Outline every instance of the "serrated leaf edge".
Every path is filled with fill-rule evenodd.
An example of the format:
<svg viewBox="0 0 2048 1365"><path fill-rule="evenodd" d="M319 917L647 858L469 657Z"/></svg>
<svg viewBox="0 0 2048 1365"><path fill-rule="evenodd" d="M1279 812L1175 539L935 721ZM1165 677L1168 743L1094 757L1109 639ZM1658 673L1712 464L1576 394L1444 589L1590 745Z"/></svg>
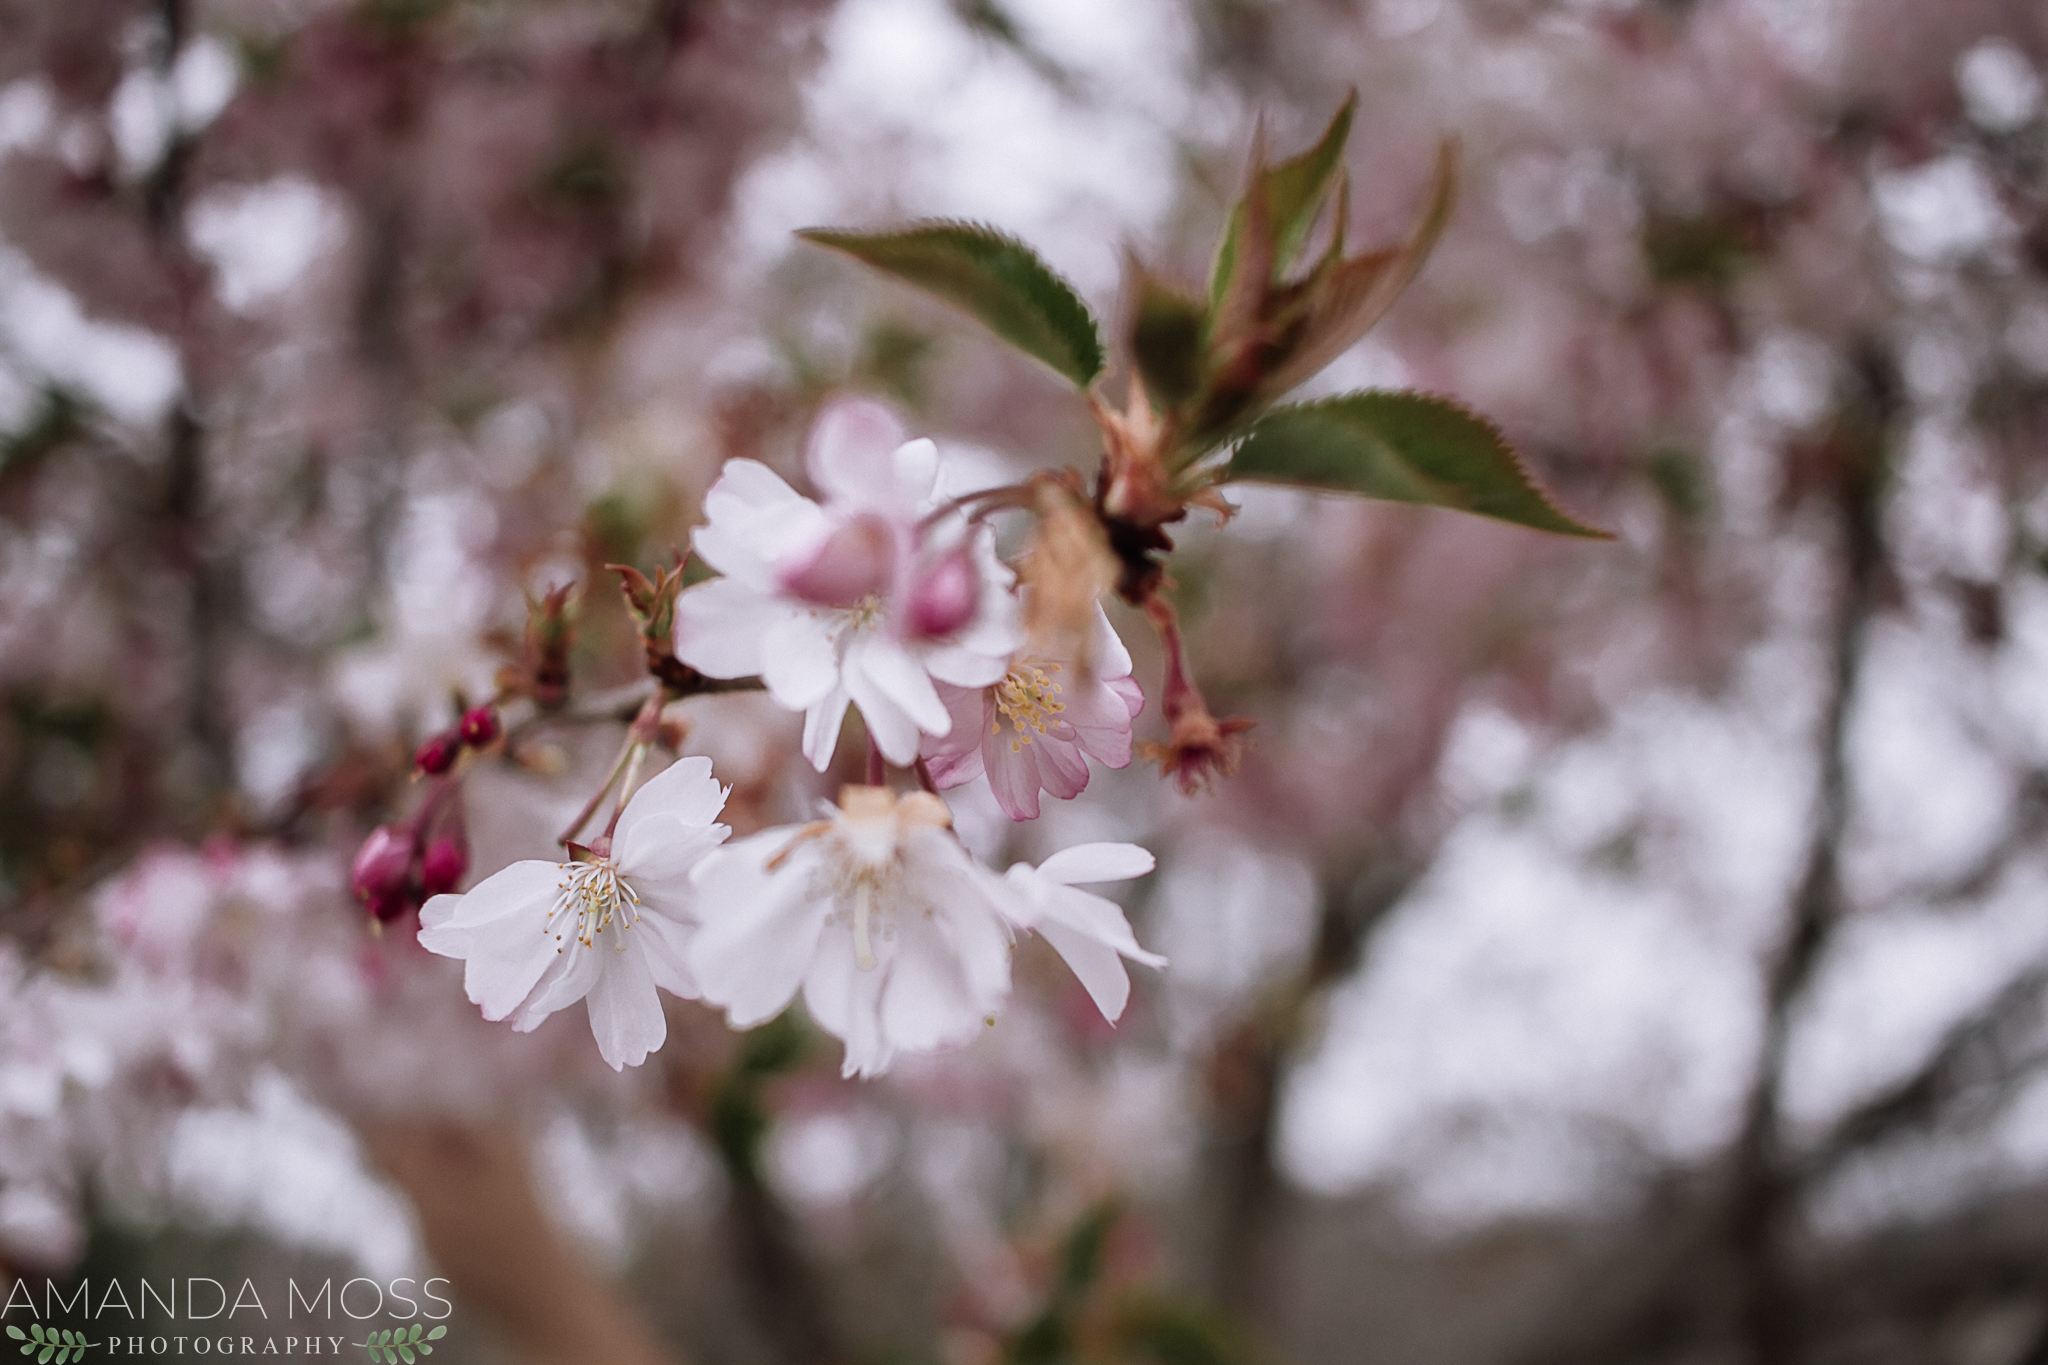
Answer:
<svg viewBox="0 0 2048 1365"><path fill-rule="evenodd" d="M852 252L832 238L871 239L940 230L966 231L1025 253L1067 297L1086 324L1094 346L1093 372L1086 380L1074 380L1084 391L1105 373L1108 353L1101 324L1075 285L1051 266L1040 252L1017 235L992 224L972 219L923 218L888 228L869 230L822 227L797 228L793 235L804 241L851 256ZM870 269L881 269L862 260ZM896 276L904 284L914 283ZM1017 348L1003 337L1004 344ZM1062 377L1075 378L1062 372Z"/></svg>
<svg viewBox="0 0 2048 1365"><path fill-rule="evenodd" d="M1265 410L1237 444L1249 440L1261 424L1276 416L1316 411L1333 407L1352 399L1390 397L1422 400L1447 408L1480 426L1506 453L1519 479L1546 509L1578 530L1551 532L1589 539L1615 541L1615 534L1580 519L1561 506L1535 474L1525 458L1495 422L1452 396L1429 390L1372 389L1347 392L1304 403L1278 405ZM1293 487L1303 486L1288 481L1250 476L1235 479L1226 469L1221 481L1271 484ZM1468 513L1494 520L1507 520L1484 513ZM1462 512L1469 509L1445 508Z"/></svg>

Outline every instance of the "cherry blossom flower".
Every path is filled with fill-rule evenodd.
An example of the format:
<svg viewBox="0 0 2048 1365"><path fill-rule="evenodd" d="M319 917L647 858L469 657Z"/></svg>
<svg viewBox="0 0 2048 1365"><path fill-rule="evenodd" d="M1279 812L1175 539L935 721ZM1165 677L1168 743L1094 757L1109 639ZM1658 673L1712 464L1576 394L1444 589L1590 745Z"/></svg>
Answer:
<svg viewBox="0 0 2048 1365"><path fill-rule="evenodd" d="M846 1043L843 1075L871 1076L885 1071L899 1052L925 1052L966 1041L989 1023L1010 989L1010 951L1017 931L1037 931L1068 961L1108 1019L1120 1015L1129 994L1121 956L1160 966L1165 960L1142 951L1114 903L1072 888L1073 883L1129 878L1151 870L1151 854L1130 845L1090 844L1056 855L1041 868L1019 865L1001 878L975 861L950 831L951 815L939 798L919 791L900 798L885 788L849 786L829 818L806 826L772 829L718 851L695 874L703 925L690 944L690 963L706 1000L725 1008L734 1027L753 1027L777 1015L801 992L814 1022Z"/></svg>
<svg viewBox="0 0 2048 1365"><path fill-rule="evenodd" d="M977 688L1000 680L1019 637L1011 574L996 559L990 534L954 515L936 518L937 449L930 440L908 441L889 411L868 401L842 400L822 412L807 451L807 469L827 502L821 507L757 461L731 460L704 500L706 523L693 533L693 549L724 576L684 592L676 603L676 657L718 679L759 676L778 704L806 712L804 753L820 772L828 765L848 705L857 705L877 746L892 763L914 762L921 734L945 734L953 721L933 682Z"/></svg>
<svg viewBox="0 0 2048 1365"><path fill-rule="evenodd" d="M725 1009L734 1027L753 1027L781 1013L800 989L813 1021L845 1043L844 1075L872 1076L886 1070L897 1053L927 1051L967 1041L992 1018L1009 988L1013 890L969 855L950 830L951 814L939 799L921 791L900 798L883 787L847 787L829 818L809 825L772 829L733 844L705 861L696 877L703 924L690 946L690 963L706 1000Z"/></svg>
<svg viewBox="0 0 2048 1365"><path fill-rule="evenodd" d="M1085 647L1060 656L1027 651L1014 658L1002 679L978 690L942 684L937 688L953 719L949 733L924 740L923 751L935 784L947 789L986 775L999 806L1015 821L1038 818L1040 790L1067 800L1084 790L1089 780L1088 757L1112 769L1126 767L1132 759L1132 723L1143 707L1144 695L1132 676L1132 660L1099 605L1094 608L1092 638Z"/></svg>
<svg viewBox="0 0 2048 1365"><path fill-rule="evenodd" d="M534 859L514 863L462 895L438 895L422 909L419 943L436 953L465 960L466 992L488 1020L511 1019L516 1030L529 1032L547 1016L587 997L591 1027L603 1057L615 1070L639 1063L666 1038L666 1023L656 987L687 999L699 994L685 954L696 920L690 873L731 831L714 821L728 794L713 779L708 758L683 758L642 787L627 803L610 838L567 864Z"/></svg>

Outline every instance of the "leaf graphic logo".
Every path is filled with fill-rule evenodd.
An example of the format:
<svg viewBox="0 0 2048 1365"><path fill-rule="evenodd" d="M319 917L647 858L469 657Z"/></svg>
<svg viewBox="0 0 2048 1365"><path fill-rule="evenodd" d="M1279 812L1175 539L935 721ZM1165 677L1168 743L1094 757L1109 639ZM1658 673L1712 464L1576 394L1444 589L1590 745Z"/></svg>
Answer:
<svg viewBox="0 0 2048 1365"><path fill-rule="evenodd" d="M413 1365L419 1355L432 1355L433 1347L428 1343L443 1337L448 1330L446 1326L437 1326L423 1333L422 1325L415 1323L409 1329L390 1329L370 1334L365 1342L355 1344L367 1349L372 1360L384 1365L395 1365L402 1361L406 1365Z"/></svg>
<svg viewBox="0 0 2048 1365"><path fill-rule="evenodd" d="M68 1329L46 1328L37 1323L26 1331L10 1324L5 1328L7 1335L23 1343L20 1353L25 1356L35 1352L37 1365L61 1365L65 1362L81 1358L87 1349L97 1347L100 1343L88 1342L82 1333L76 1333Z"/></svg>

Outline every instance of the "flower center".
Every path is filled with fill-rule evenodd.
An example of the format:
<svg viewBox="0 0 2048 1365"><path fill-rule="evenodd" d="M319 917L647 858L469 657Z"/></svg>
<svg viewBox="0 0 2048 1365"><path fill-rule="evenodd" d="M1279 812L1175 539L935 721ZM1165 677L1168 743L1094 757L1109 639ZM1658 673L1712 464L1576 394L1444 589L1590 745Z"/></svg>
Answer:
<svg viewBox="0 0 2048 1365"><path fill-rule="evenodd" d="M562 864L560 891L544 925L544 932L553 931L558 953L571 936L587 948L595 946L596 938L616 922L621 930L639 921L639 895L608 860ZM623 932L614 948L624 952Z"/></svg>
<svg viewBox="0 0 2048 1365"><path fill-rule="evenodd" d="M1061 665L1054 663L1046 666L1018 665L993 687L993 700L997 715L991 726L991 734L999 733L1003 721L1007 720L1016 735L1011 744L1013 753L1032 741L1033 733L1043 735L1066 705L1057 699L1063 688L1048 675L1060 671Z"/></svg>
<svg viewBox="0 0 2048 1365"><path fill-rule="evenodd" d="M883 613L882 603L877 594L867 593L847 609L851 628L859 632L871 631L879 621Z"/></svg>

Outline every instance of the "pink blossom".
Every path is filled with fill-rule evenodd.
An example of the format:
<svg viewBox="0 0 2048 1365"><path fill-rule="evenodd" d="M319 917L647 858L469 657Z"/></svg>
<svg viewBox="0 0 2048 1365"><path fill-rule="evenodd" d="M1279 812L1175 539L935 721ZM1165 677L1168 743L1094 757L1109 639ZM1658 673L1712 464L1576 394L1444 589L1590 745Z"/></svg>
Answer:
<svg viewBox="0 0 2048 1365"><path fill-rule="evenodd" d="M1128 766L1132 756L1132 723L1143 707L1144 695L1132 676L1132 659L1098 605L1088 659L1027 652L1015 657L1004 677L989 687L967 688L940 684L939 691L954 721L948 733L926 739L923 753L935 782L943 788L959 786L985 774L1000 807L1015 821L1039 816L1041 790L1063 800L1076 796L1089 784L1088 758L1113 769Z"/></svg>

